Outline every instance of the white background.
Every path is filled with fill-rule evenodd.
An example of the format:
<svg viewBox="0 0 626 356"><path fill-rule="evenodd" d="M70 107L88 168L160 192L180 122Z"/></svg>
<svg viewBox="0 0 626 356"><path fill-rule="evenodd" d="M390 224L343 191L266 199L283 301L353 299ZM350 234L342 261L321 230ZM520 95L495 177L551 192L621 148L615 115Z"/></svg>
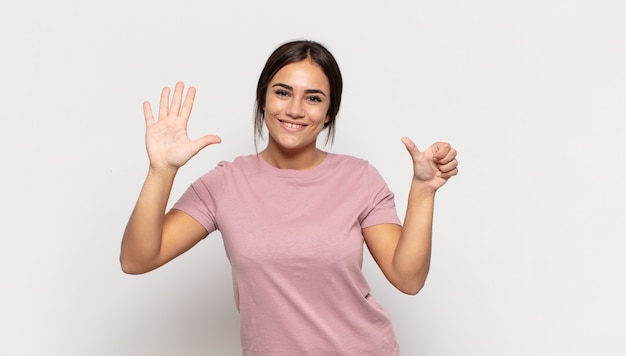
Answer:
<svg viewBox="0 0 626 356"><path fill-rule="evenodd" d="M1 196L2 242L0 265L2 289L0 355L240 355L237 314L232 295L229 267L219 234L214 234L172 263L143 276L123 275L118 262L120 238L147 171L141 103L146 99L156 105L161 88L181 80L199 89L189 132L193 138L209 133L221 135L223 143L200 152L179 174L171 197L175 200L191 182L219 161L254 152L252 113L256 81L267 56L278 44L300 37L323 42L335 54L344 74L345 88L335 144L327 150L366 158L376 166L396 194L399 216L403 217L412 166L399 138L410 135L422 149L439 139L452 143L459 151L460 173L438 192L432 269L425 289L416 296L405 296L388 284L369 258L364 267L376 297L391 314L404 355L625 355L626 351L624 272L626 149L626 2L620 0L578 1L555 0L505 1L389 1L369 5L362 1L128 1L4 1L0 9Z"/></svg>

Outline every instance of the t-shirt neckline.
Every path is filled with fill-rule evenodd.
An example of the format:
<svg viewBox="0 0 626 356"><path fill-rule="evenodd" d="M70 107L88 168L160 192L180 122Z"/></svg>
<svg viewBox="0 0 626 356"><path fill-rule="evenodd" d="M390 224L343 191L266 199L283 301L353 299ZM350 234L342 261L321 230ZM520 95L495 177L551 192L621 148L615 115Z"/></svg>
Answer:
<svg viewBox="0 0 626 356"><path fill-rule="evenodd" d="M256 156L259 166L262 170L271 174L278 177L284 177L289 178L294 177L304 179L311 179L316 177L323 173L334 158L335 155L327 151L323 161L316 166L311 169L307 170L287 169L275 167L267 162L258 154Z"/></svg>

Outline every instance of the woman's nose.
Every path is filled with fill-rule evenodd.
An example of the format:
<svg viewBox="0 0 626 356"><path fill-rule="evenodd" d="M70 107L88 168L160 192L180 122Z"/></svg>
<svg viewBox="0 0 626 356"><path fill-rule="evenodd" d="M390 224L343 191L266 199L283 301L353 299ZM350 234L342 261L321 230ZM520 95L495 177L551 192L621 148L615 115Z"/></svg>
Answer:
<svg viewBox="0 0 626 356"><path fill-rule="evenodd" d="M302 102L297 98L292 98L289 102L286 109L286 114L290 116L291 117L297 118L305 116L304 115L304 110Z"/></svg>

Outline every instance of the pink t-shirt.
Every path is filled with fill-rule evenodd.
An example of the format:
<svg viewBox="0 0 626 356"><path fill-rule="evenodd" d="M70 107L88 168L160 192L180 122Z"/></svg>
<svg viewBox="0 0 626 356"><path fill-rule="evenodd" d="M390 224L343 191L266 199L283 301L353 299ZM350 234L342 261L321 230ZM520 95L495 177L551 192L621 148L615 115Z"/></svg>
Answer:
<svg viewBox="0 0 626 356"><path fill-rule="evenodd" d="M240 314L241 340L244 355L356 355L395 356L399 351L389 316L370 294L370 288L361 271L364 243L362 228L385 223L399 224L392 193L378 172L367 161L349 156L328 153L324 161L312 170L303 171L274 168L257 155L239 157L232 162L223 162L193 183L173 207L189 214L210 231L219 230L222 235L227 255L231 264L235 301Z"/></svg>

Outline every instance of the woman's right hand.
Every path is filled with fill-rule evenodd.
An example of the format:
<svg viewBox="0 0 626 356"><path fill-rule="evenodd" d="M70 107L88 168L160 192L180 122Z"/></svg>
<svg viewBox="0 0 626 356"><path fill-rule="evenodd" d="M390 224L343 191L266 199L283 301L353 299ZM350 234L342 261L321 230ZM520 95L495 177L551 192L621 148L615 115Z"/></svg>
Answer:
<svg viewBox="0 0 626 356"><path fill-rule="evenodd" d="M191 141L187 133L187 125L192 109L196 91L194 87L189 87L183 103L182 101L184 86L183 82L178 82L175 87L171 105L169 100L170 88L166 87L162 90L159 107L158 120L155 120L149 102L144 102L143 109L146 122L146 146L151 168L156 169L176 170L182 166L202 149L209 145L221 142L221 137L213 135L207 135L199 139Z"/></svg>

